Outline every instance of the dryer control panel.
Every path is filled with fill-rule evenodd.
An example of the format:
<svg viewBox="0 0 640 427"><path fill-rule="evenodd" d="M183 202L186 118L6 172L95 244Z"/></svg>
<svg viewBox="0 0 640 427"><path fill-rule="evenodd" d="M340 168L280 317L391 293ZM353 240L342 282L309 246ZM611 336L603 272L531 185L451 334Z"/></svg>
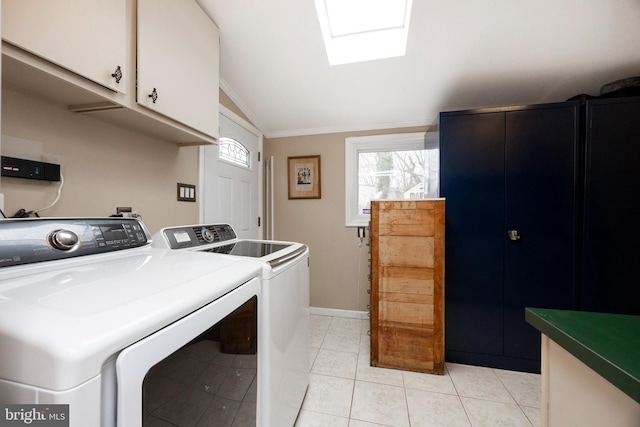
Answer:
<svg viewBox="0 0 640 427"><path fill-rule="evenodd" d="M175 249L194 248L205 245L224 242L236 239L237 235L230 224L213 224L211 225L197 225L176 227L166 228L161 231L164 245L170 249Z"/></svg>
<svg viewBox="0 0 640 427"><path fill-rule="evenodd" d="M103 253L146 246L151 243L149 233L141 222L134 218L29 218L27 219L7 219L0 222L0 267L6 267Z"/></svg>

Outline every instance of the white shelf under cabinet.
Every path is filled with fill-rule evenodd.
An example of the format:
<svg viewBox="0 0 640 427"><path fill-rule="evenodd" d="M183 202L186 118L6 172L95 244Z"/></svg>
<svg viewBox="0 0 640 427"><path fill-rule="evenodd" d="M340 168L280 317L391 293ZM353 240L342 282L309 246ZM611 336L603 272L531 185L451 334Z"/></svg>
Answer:
<svg viewBox="0 0 640 427"><path fill-rule="evenodd" d="M72 111L77 111L86 105L109 104L118 109L104 109L100 111L87 113L98 119L183 146L216 144L218 140L139 106L129 106L125 96L109 90L66 70L23 51L3 41L2 46L2 87L8 89L23 93L66 106Z"/></svg>

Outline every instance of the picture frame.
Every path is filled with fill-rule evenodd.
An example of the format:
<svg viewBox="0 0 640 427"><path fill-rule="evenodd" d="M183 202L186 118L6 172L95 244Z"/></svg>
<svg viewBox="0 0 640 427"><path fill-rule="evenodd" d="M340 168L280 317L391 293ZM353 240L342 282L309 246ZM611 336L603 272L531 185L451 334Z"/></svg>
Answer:
<svg viewBox="0 0 640 427"><path fill-rule="evenodd" d="M320 155L305 156L288 157L288 199L321 199L321 168Z"/></svg>

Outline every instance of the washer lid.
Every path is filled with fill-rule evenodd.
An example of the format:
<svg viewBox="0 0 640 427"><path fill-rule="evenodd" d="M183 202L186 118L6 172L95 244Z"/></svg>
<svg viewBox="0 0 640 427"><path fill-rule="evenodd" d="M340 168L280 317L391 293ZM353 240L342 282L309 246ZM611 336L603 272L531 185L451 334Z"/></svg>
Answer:
<svg viewBox="0 0 640 427"><path fill-rule="evenodd" d="M208 249L205 251L254 258L261 258L290 247L294 244L290 243L241 240L233 243Z"/></svg>
<svg viewBox="0 0 640 427"><path fill-rule="evenodd" d="M55 390L63 390L76 386L100 373L103 363L111 356L127 346L218 298L260 274L261 265L248 259L213 256L191 252L169 251L149 248L138 251L125 251L122 256L102 258L98 262L94 256L90 263L80 259L62 269L32 272L30 268L24 268L26 275L0 280L0 378Z"/></svg>

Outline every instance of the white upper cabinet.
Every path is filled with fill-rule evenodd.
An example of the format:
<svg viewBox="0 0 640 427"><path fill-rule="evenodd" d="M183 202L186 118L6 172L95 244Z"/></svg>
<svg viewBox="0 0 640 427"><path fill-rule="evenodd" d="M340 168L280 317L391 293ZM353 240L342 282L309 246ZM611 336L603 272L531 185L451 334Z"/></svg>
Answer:
<svg viewBox="0 0 640 427"><path fill-rule="evenodd" d="M216 143L218 136L219 84L219 30L203 9L193 0L0 0L2 7L2 85L7 88L66 105L70 111L80 114L90 114L94 117L181 145L200 145Z"/></svg>
<svg viewBox="0 0 640 427"><path fill-rule="evenodd" d="M138 104L171 118L208 135L218 138L219 66L219 30L215 24L194 0L138 0L137 23Z"/></svg>
<svg viewBox="0 0 640 427"><path fill-rule="evenodd" d="M131 78L131 70L127 69L127 17L125 0L2 0L2 38L6 41L116 92L126 93L125 79Z"/></svg>

